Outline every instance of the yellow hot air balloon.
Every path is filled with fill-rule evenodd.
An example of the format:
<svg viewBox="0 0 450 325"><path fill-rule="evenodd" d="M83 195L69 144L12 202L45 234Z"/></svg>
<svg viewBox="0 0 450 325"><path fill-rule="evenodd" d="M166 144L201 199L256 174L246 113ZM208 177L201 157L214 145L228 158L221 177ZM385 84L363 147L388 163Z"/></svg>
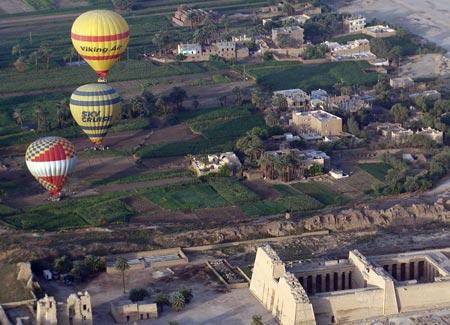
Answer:
<svg viewBox="0 0 450 325"><path fill-rule="evenodd" d="M121 15L109 10L93 10L81 14L74 22L72 26L71 35L73 46L80 55L95 71L100 78L103 81L108 71L119 58L126 49L128 44L130 31L127 23Z"/></svg>
<svg viewBox="0 0 450 325"><path fill-rule="evenodd" d="M72 94L70 100L70 111L76 122L89 137L92 143L96 145L100 145L108 130L119 116L121 112L121 98L115 89L108 85L103 83L98 83L94 84L89 84L78 87Z"/></svg>

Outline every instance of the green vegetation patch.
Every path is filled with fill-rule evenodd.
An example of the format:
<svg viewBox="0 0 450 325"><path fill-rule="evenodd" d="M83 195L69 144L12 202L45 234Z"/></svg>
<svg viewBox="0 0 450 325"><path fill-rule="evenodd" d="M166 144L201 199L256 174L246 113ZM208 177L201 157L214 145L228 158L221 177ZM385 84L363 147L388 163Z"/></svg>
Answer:
<svg viewBox="0 0 450 325"><path fill-rule="evenodd" d="M297 183L293 185L294 188L314 198L320 202L325 205L341 205L346 203L347 199L346 197L333 190L327 185L323 183L315 182L309 182L307 183Z"/></svg>
<svg viewBox="0 0 450 325"><path fill-rule="evenodd" d="M358 164L358 167L362 169L376 178L381 181L384 182L389 169L393 168L389 165L385 163L381 162L377 163L366 163Z"/></svg>
<svg viewBox="0 0 450 325"><path fill-rule="evenodd" d="M174 210L182 210L206 208L210 208L223 207L228 205L226 201L208 184L202 183L198 183L194 184L190 184L176 185L151 189L142 192L142 196L163 208Z"/></svg>
<svg viewBox="0 0 450 325"><path fill-rule="evenodd" d="M17 280L18 269L17 265L13 264L5 264L0 266L0 285L2 289L0 291L0 303L5 303L21 301L26 300L33 299L30 289L26 288L26 282Z"/></svg>
<svg viewBox="0 0 450 325"><path fill-rule="evenodd" d="M124 184L137 182L150 181L162 179L166 179L182 177L189 177L194 176L192 172L188 170L184 169L179 169L175 170L166 170L150 172L145 173L136 175L132 175L121 177L116 178L116 177L101 179L95 181L91 184L93 185L119 184Z"/></svg>
<svg viewBox="0 0 450 325"><path fill-rule="evenodd" d="M334 62L317 65L304 65L296 63L288 63L272 62L268 62L254 65L247 68L248 73L256 79L259 84L269 87L273 90L296 88L300 88L309 91L319 88L331 90L335 84L341 84L344 86L360 85L371 86L377 83L378 77L377 73L365 71L371 67L367 62L360 61L358 62Z"/></svg>
<svg viewBox="0 0 450 325"><path fill-rule="evenodd" d="M289 185L279 184L275 185L274 184L273 188L282 195L285 196L294 196L299 194L299 192Z"/></svg>
<svg viewBox="0 0 450 325"><path fill-rule="evenodd" d="M19 229L54 231L64 229L103 225L109 223L120 223L128 221L128 218L135 214L134 210L123 202L122 200L126 195L120 192L114 192L95 196L79 198L66 198L59 202L54 202L33 207L2 217L3 221Z"/></svg>
<svg viewBox="0 0 450 325"><path fill-rule="evenodd" d="M289 196L283 197L273 200L266 200L254 202L243 202L238 205L247 215L252 216L257 216L272 215L281 214L286 212L299 211L304 211L320 209L322 205L319 201L309 196L299 193L295 196Z"/></svg>
<svg viewBox="0 0 450 325"><path fill-rule="evenodd" d="M260 200L256 193L253 192L244 185L236 180L231 178L219 177L214 178L209 178L208 182L214 190L226 200L232 204L236 204L240 202L248 202Z"/></svg>

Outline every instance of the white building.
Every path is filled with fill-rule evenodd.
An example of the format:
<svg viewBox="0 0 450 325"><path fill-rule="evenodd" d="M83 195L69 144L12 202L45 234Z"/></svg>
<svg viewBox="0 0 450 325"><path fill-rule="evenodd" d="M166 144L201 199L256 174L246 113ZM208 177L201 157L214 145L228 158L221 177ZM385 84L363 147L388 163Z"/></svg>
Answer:
<svg viewBox="0 0 450 325"><path fill-rule="evenodd" d="M412 99L416 99L418 97L422 97L426 99L433 100L440 100L441 98L441 94L439 91L435 90L427 90L425 91L411 94L408 96Z"/></svg>
<svg viewBox="0 0 450 325"><path fill-rule="evenodd" d="M234 152L226 152L224 153L216 154L212 154L208 155L203 159L199 157L194 157L192 160L191 165L199 177L210 173L215 173L219 172L220 168L224 166L228 166L231 171L236 171L240 169L242 165L239 159Z"/></svg>
<svg viewBox="0 0 450 325"><path fill-rule="evenodd" d="M365 27L366 23L366 18L362 16L350 16L352 17L345 18L344 21L344 27L346 28L346 32L351 33L358 33L363 31Z"/></svg>
<svg viewBox="0 0 450 325"><path fill-rule="evenodd" d="M322 106L322 107L326 105L329 99L328 92L322 89L318 89L316 90L311 91L310 96L310 103L311 107L315 107Z"/></svg>
<svg viewBox="0 0 450 325"><path fill-rule="evenodd" d="M308 104L310 100L310 96L304 91L301 89L295 88L297 89L289 89L285 90L275 91L273 93L274 96L280 95L286 98L288 105L289 108L297 108L304 107Z"/></svg>
<svg viewBox="0 0 450 325"><path fill-rule="evenodd" d="M443 132L429 127L428 128L424 128L420 131L417 131L416 134L419 134L425 136L438 143L441 144L443 143Z"/></svg>
<svg viewBox="0 0 450 325"><path fill-rule="evenodd" d="M335 179L340 179L344 178L349 177L349 175L344 173L342 170L338 169L333 169L329 171L329 175Z"/></svg>
<svg viewBox="0 0 450 325"><path fill-rule="evenodd" d="M186 56L200 54L202 53L202 46L198 43L194 43L190 44L178 44L177 50L177 54L185 55Z"/></svg>
<svg viewBox="0 0 450 325"><path fill-rule="evenodd" d="M391 78L389 84L390 82L390 86L395 89L404 88L408 88L414 86L414 81L412 78L408 77L403 77L399 78Z"/></svg>
<svg viewBox="0 0 450 325"><path fill-rule="evenodd" d="M311 17L305 14L301 14L303 15L298 15L285 17L280 20L283 22L292 22L301 26L305 24L307 20L309 20Z"/></svg>
<svg viewBox="0 0 450 325"><path fill-rule="evenodd" d="M371 36L375 38L382 38L391 37L396 35L396 30L392 28L391 28L387 25L375 25L377 26L372 26L366 27L363 31L364 34Z"/></svg>

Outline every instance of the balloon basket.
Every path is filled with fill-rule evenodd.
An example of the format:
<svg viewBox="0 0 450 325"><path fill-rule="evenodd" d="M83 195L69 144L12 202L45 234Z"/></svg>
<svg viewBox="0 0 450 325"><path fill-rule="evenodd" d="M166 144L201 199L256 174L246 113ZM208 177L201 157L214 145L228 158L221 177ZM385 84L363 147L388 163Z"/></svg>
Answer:
<svg viewBox="0 0 450 325"><path fill-rule="evenodd" d="M99 77L97 81L99 83L107 83L107 82L106 78L103 78Z"/></svg>
<svg viewBox="0 0 450 325"><path fill-rule="evenodd" d="M61 201L61 200L63 197L62 193L58 193L60 194L53 195L53 194L47 199L52 202L56 202Z"/></svg>

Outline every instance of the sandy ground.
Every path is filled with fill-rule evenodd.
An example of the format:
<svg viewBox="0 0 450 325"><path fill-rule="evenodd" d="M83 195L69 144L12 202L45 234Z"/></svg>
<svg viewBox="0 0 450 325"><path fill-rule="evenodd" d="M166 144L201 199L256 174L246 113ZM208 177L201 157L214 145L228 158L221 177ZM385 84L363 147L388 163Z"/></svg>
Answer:
<svg viewBox="0 0 450 325"><path fill-rule="evenodd" d="M346 12L365 15L370 20L374 18L380 19L404 27L414 33L420 35L429 40L436 43L446 49L450 51L450 31L448 23L450 20L450 1L446 0L421 0L417 1L413 0L335 0L334 5L338 7L340 12Z"/></svg>
<svg viewBox="0 0 450 325"><path fill-rule="evenodd" d="M130 271L126 272L126 283L127 291L131 288L149 288L154 299L158 292L173 293L183 287L188 287L192 289L194 297L182 312L175 312L166 307L158 320L139 321L139 324L145 324L166 325L170 320L175 320L184 325L216 324L231 325L246 325L250 323L251 316L257 314L263 317L264 324L269 325L277 324L273 318L246 288L227 291L215 278L205 272L204 261L199 261L193 266L176 270L175 275L171 275L166 271L161 269L167 276L160 279L155 278L155 270ZM112 324L113 321L109 313L110 303L126 298L122 290L122 279L120 273L111 275L104 273L88 283L76 288L70 288L55 282L41 281L45 289L59 301L63 301L71 292L81 290L88 290L91 296L94 314L94 323L101 325Z"/></svg>
<svg viewBox="0 0 450 325"><path fill-rule="evenodd" d="M447 50L450 50L450 30L448 22L450 21L450 1L446 0L422 0L418 1L408 0L335 0L331 3L341 12L358 14L362 14L367 17L369 21L375 18L400 26L437 44ZM423 78L434 77L439 75L446 76L450 76L450 54L432 54L412 57L403 62L399 74L402 76L410 76L414 78Z"/></svg>

